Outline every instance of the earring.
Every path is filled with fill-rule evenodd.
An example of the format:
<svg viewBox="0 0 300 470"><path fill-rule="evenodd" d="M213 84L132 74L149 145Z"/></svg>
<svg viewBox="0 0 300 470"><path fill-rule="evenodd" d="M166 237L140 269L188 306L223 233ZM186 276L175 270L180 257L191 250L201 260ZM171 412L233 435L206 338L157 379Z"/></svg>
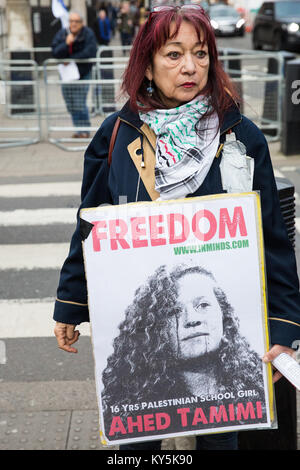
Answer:
<svg viewBox="0 0 300 470"><path fill-rule="evenodd" d="M149 80L149 87L148 85L147 90L148 96L152 97L150 96L152 96L154 92L154 88L152 86L152 82L153 81Z"/></svg>

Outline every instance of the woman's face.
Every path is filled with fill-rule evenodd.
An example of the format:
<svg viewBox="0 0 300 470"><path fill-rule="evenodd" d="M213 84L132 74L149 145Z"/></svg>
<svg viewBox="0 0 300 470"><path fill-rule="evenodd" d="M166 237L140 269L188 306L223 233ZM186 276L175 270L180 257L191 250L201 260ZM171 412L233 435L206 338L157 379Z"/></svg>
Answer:
<svg viewBox="0 0 300 470"><path fill-rule="evenodd" d="M179 313L177 316L177 332L173 331L171 335L171 341L176 349L178 358L182 360L190 360L214 351L219 347L223 334L223 316L221 308L215 295L214 289L216 286L214 281L205 275L198 273L190 273L179 279L178 284L179 288L178 297Z"/></svg>
<svg viewBox="0 0 300 470"><path fill-rule="evenodd" d="M156 86L161 99L168 108L176 107L190 101L198 95L207 84L209 67L210 62L209 58L207 45L201 45L194 27L189 22L183 21L177 35L173 38L168 40L156 53L153 58L153 64L146 70L146 76L149 80L153 80Z"/></svg>

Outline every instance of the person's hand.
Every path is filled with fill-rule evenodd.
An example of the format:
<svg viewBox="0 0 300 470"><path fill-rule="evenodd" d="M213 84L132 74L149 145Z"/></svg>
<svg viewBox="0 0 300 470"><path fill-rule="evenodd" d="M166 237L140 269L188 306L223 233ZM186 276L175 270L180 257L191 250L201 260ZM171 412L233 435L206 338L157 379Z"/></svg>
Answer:
<svg viewBox="0 0 300 470"><path fill-rule="evenodd" d="M295 358L295 351L291 348L279 345L275 344L277 345L272 346L270 350L263 356L262 360L265 364L266 363L273 361L278 355L284 352L290 355L294 358ZM277 382L282 376L282 375L277 369L273 375L273 383Z"/></svg>
<svg viewBox="0 0 300 470"><path fill-rule="evenodd" d="M77 349L71 346L74 343L78 340L80 334L78 330L74 331L77 325L66 324L58 322L57 321L54 329L54 333L56 337L58 345L59 348L67 352L73 353L77 353Z"/></svg>
<svg viewBox="0 0 300 470"><path fill-rule="evenodd" d="M69 33L66 38L66 44L69 45L73 43L75 39L74 35L71 33Z"/></svg>

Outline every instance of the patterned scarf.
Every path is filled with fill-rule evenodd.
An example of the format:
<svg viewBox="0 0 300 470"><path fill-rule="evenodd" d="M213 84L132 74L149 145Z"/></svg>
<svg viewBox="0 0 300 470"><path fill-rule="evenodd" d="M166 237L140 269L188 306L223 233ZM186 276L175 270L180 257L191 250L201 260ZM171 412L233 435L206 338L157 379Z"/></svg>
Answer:
<svg viewBox="0 0 300 470"><path fill-rule="evenodd" d="M204 115L210 108L206 97L199 96L190 102L173 109L159 109L144 113L140 113L140 117L155 133L157 137L156 150L155 188L160 194L162 200L183 198L197 190L203 182L210 168L218 149L220 132L218 116L215 112L208 116Z"/></svg>

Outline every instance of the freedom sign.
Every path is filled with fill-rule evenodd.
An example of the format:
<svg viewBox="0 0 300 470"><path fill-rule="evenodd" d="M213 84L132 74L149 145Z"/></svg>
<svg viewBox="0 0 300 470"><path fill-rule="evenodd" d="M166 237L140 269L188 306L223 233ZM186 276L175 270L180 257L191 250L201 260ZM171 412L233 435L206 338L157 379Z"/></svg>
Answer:
<svg viewBox="0 0 300 470"><path fill-rule="evenodd" d="M269 348L269 341L262 227L259 195L255 192L238 194L226 194L177 200L147 202L83 209L80 215L84 235L83 247L88 293L101 437L104 444L111 445L179 436L254 429L264 429L276 426L274 415L274 404L271 365L262 363L261 358Z"/></svg>

